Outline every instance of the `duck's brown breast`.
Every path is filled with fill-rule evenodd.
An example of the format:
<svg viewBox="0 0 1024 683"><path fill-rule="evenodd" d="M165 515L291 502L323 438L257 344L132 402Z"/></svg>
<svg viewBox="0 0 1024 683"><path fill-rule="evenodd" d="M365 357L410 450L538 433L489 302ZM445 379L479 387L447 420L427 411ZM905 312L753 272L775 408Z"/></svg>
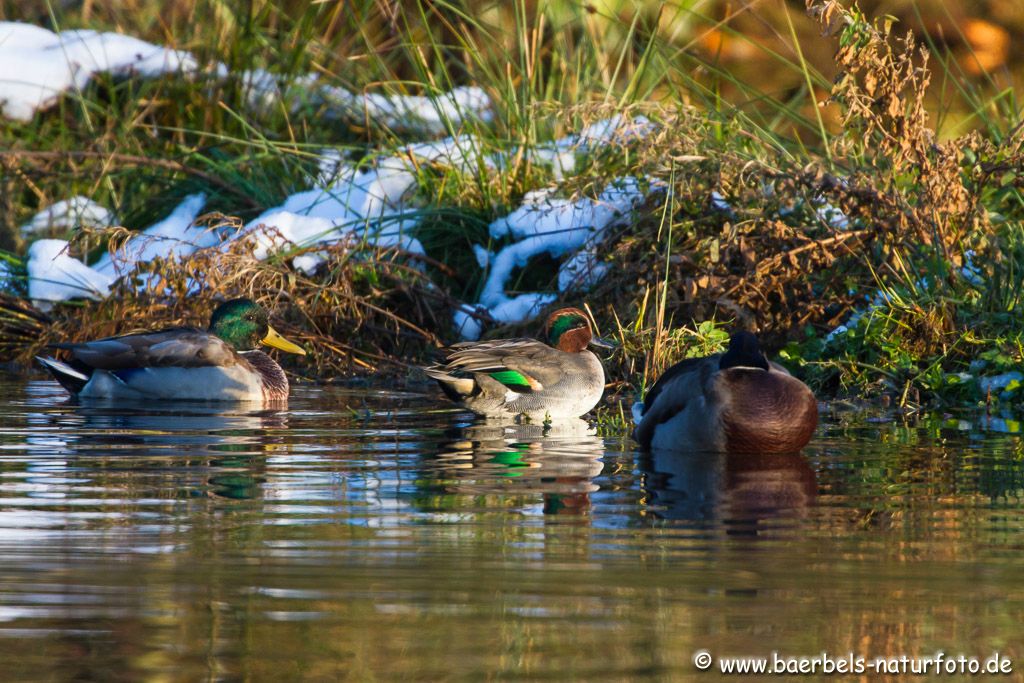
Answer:
<svg viewBox="0 0 1024 683"><path fill-rule="evenodd" d="M798 451L807 444L814 432L818 421L817 401L808 387L795 378L780 372L743 368L733 368L719 373L716 389L723 398L721 419L726 451L737 453L788 453Z"/></svg>
<svg viewBox="0 0 1024 683"><path fill-rule="evenodd" d="M251 351L241 355L262 378L263 398L269 401L286 400L289 396L289 385L287 377L281 367L269 356L260 351Z"/></svg>

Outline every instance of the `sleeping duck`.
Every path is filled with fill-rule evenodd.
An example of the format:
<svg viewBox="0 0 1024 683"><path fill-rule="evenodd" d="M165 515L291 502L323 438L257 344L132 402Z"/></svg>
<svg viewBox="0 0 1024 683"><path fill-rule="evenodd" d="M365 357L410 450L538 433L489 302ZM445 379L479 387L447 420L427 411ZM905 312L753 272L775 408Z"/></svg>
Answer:
<svg viewBox="0 0 1024 683"><path fill-rule="evenodd" d="M53 344L54 348L69 352L70 360L65 362L49 357L36 358L73 396L92 399L275 401L287 399L290 389L285 373L273 359L258 349L261 344L305 356L302 348L279 335L269 324L267 311L250 299L235 299L222 304L213 312L208 330L185 327L111 337L87 342Z"/></svg>
<svg viewBox="0 0 1024 683"><path fill-rule="evenodd" d="M747 331L732 335L726 353L685 360L673 366L660 377L647 395L639 412L634 437L645 449L697 450L739 453L785 453L798 451L809 441L817 425L817 401L808 387L782 367L765 359L755 336Z"/></svg>

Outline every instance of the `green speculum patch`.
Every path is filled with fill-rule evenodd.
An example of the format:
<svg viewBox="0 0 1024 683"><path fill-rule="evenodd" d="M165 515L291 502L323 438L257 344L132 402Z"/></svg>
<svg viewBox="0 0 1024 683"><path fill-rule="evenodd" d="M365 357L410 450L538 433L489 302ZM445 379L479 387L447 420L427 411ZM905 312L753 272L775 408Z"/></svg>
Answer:
<svg viewBox="0 0 1024 683"><path fill-rule="evenodd" d="M521 388L530 389L531 385L529 381L524 375L517 371L511 370L506 370L489 374L491 377L502 384L511 388Z"/></svg>

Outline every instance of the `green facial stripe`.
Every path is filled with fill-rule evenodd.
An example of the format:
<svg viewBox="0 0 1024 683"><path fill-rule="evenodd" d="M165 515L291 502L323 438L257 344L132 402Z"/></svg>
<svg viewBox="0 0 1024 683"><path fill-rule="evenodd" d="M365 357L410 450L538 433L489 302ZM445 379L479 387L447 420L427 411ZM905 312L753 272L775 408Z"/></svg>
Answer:
<svg viewBox="0 0 1024 683"><path fill-rule="evenodd" d="M587 321L578 315L572 314L567 314L557 318L551 323L550 334L550 340L551 345L556 346L564 333L572 329L585 325Z"/></svg>
<svg viewBox="0 0 1024 683"><path fill-rule="evenodd" d="M511 370L489 373L491 377L500 383L511 388L520 387L527 388L531 388L530 382L524 375L517 371Z"/></svg>

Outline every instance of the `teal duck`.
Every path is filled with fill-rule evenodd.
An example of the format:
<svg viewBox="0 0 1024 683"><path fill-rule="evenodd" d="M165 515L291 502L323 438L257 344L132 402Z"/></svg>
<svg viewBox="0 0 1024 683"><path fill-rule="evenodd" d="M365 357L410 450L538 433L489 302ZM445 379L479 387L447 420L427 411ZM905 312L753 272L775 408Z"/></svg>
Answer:
<svg viewBox="0 0 1024 683"><path fill-rule="evenodd" d="M586 347L590 345L607 347L608 343L594 337L587 314L577 308L563 308L551 314L545 323L545 334L548 344L538 340L521 338L459 343L445 349L443 362L424 368L427 375L436 380L449 398L479 415L489 418L514 418L522 415L532 420L577 418L591 410L603 396L605 376L601 361Z"/></svg>

